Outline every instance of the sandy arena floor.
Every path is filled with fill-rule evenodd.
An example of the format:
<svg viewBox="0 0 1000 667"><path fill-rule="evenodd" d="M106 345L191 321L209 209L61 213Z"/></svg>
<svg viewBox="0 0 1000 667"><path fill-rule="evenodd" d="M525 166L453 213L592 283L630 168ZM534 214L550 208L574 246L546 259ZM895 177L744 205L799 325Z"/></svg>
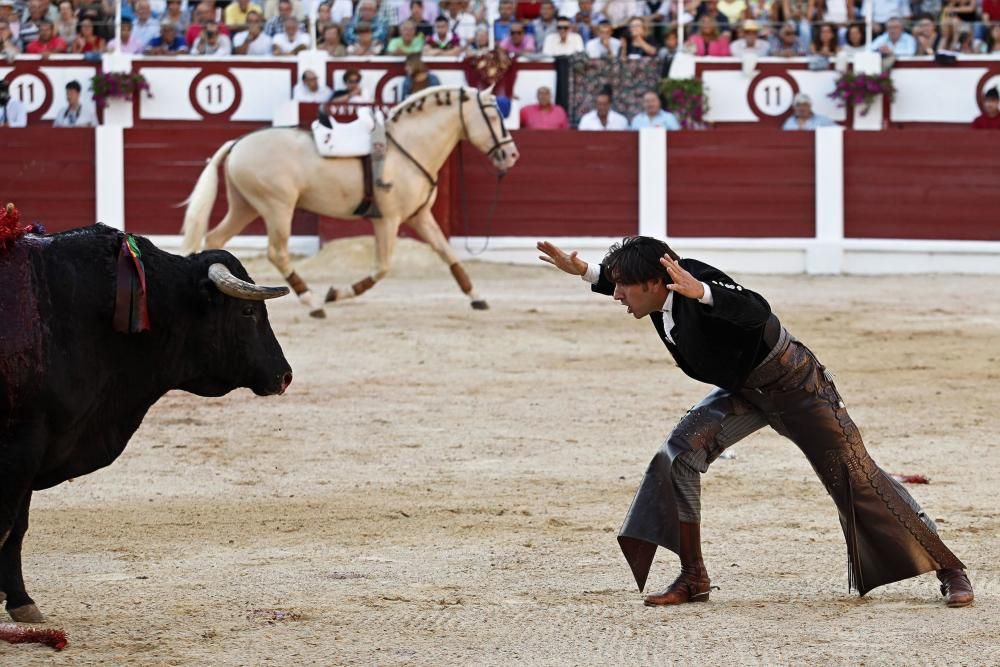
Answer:
<svg viewBox="0 0 1000 667"><path fill-rule="evenodd" d="M910 488L939 523L943 538L970 567L978 598L971 609L945 609L933 574L877 589L863 600L847 593L846 550L833 505L797 448L768 431L735 446L736 459L718 461L704 479L706 559L717 590L709 603L657 610L644 607L614 538L645 466L676 420L708 390L676 370L646 321L634 322L609 300L591 294L579 280L542 268L470 264L470 273L493 307L488 313L471 311L444 268L423 247L405 241L393 277L359 301L330 307L327 321L311 320L291 297L270 305L271 321L296 374L287 396L261 400L245 390L214 400L173 392L156 405L120 460L102 471L36 495L25 553L27 586L53 626L66 628L72 645L65 651L0 643L0 665L20 665L667 664L998 664L1000 602L999 461L1000 279L983 277L829 278L747 276L742 282L764 293L787 326L830 366L876 461L889 471L927 474L932 483ZM317 288L366 274L369 256L361 241L339 242L298 267ZM661 550L649 587L667 585L676 574L676 557ZM277 281L274 269L259 259L246 263L258 281Z"/></svg>

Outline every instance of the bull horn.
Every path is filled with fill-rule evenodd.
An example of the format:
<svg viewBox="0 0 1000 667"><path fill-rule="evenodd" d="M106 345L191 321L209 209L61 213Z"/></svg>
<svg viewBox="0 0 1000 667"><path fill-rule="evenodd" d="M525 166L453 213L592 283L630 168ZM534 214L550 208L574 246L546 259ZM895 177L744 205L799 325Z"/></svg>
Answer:
<svg viewBox="0 0 1000 667"><path fill-rule="evenodd" d="M256 285L238 278L232 274L228 267L221 263L213 263L208 270L208 277L222 293L235 298L247 300L258 301L284 296L289 293L289 287L270 287Z"/></svg>

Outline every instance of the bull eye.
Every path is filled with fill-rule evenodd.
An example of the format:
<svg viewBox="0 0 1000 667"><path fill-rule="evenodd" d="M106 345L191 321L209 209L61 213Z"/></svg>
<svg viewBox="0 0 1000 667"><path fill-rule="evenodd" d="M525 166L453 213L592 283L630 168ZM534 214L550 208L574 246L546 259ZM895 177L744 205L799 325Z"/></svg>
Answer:
<svg viewBox="0 0 1000 667"><path fill-rule="evenodd" d="M256 310L254 305L248 304L243 306L242 311L242 315L248 317L256 317Z"/></svg>

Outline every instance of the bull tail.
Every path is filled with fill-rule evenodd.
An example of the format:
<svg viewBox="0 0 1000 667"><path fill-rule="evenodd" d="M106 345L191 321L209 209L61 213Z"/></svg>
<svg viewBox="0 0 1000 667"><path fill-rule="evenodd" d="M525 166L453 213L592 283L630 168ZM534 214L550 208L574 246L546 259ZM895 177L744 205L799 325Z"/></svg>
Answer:
<svg viewBox="0 0 1000 667"><path fill-rule="evenodd" d="M237 140L230 140L223 144L212 157L200 175L190 196L178 206L186 206L182 230L183 236L181 253L185 255L193 253L200 250L208 229L209 219L216 197L218 188L218 168Z"/></svg>

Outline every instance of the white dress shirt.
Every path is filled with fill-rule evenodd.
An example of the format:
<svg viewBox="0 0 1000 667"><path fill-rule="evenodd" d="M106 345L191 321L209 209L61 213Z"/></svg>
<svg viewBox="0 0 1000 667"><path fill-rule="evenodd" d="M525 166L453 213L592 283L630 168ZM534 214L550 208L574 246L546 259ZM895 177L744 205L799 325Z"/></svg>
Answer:
<svg viewBox="0 0 1000 667"><path fill-rule="evenodd" d="M579 119L578 130L591 131L624 130L629 130L629 123L626 117L612 110L608 111L607 125L602 124L600 119L596 110L592 110Z"/></svg>
<svg viewBox="0 0 1000 667"><path fill-rule="evenodd" d="M662 307L664 331L666 339L672 344L676 344L671 335L670 332L674 325L672 314L672 307L675 294L673 291L668 291L667 297ZM588 263L587 270L580 277L588 283L595 284L599 281L600 275L600 265L596 264ZM704 293L702 297L697 300L701 303L710 306L715 305L710 287L707 283L702 282Z"/></svg>

